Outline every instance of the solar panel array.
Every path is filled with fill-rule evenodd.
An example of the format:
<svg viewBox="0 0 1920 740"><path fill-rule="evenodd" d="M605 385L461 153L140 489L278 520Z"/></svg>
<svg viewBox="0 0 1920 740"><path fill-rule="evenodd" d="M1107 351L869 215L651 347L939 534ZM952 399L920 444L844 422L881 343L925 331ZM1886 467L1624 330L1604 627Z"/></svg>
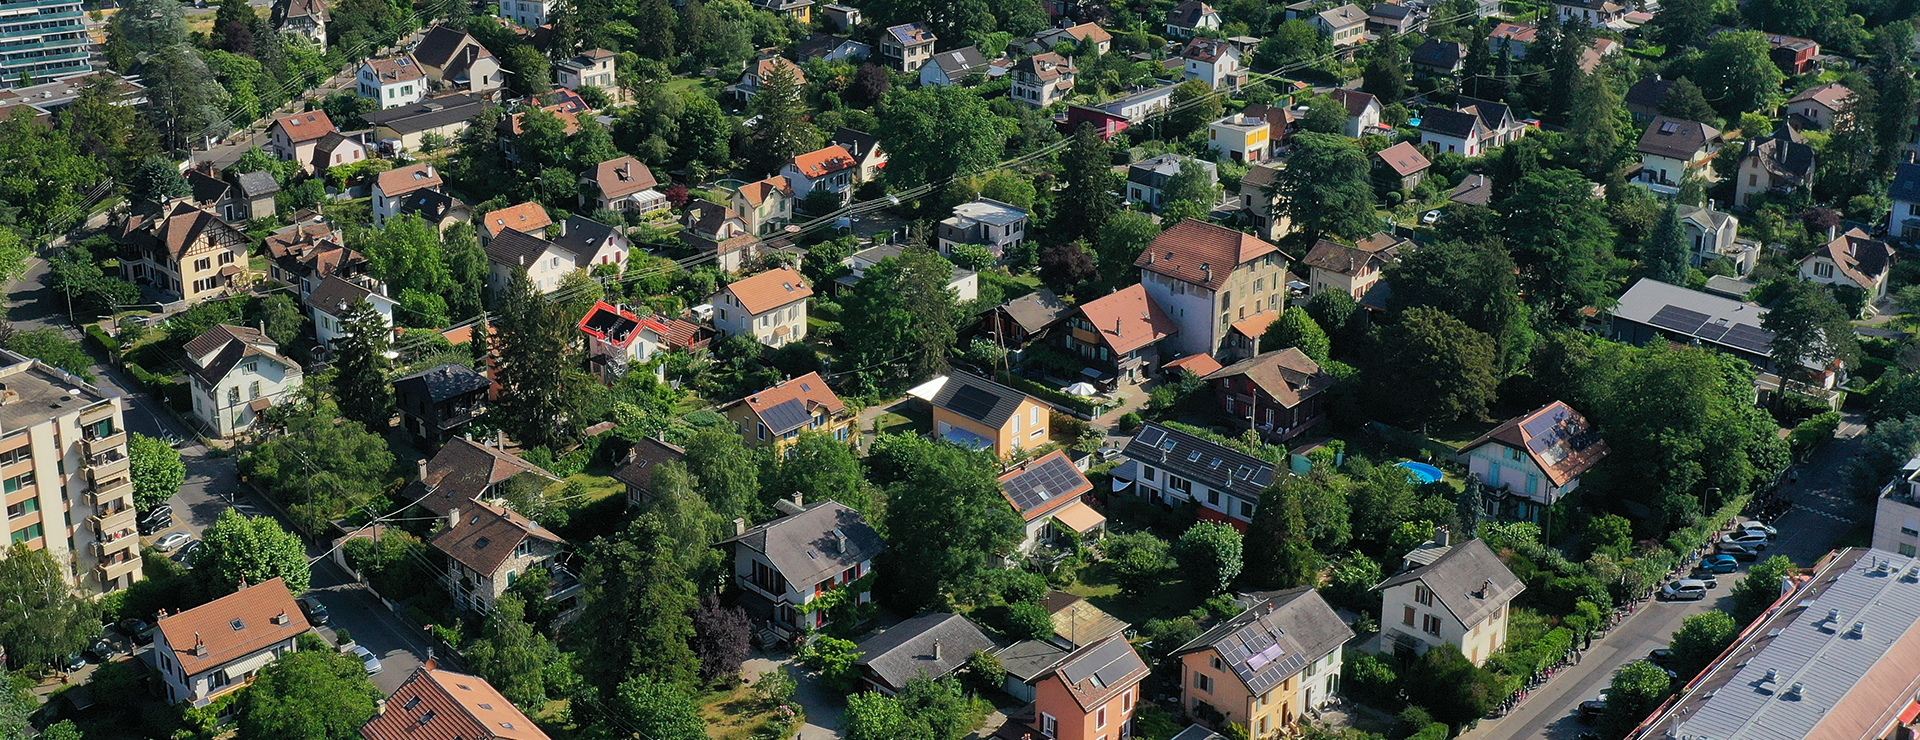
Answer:
<svg viewBox="0 0 1920 740"><path fill-rule="evenodd" d="M1764 354L1770 352L1770 345L1774 338L1774 333L1749 325L1738 324L1733 326L1720 342L1746 351Z"/></svg>
<svg viewBox="0 0 1920 740"><path fill-rule="evenodd" d="M1288 649L1290 641L1284 629L1268 613L1254 618L1232 634L1221 640L1214 646L1235 672L1254 692L1263 692L1278 684L1305 663L1305 656Z"/></svg>
<svg viewBox="0 0 1920 740"><path fill-rule="evenodd" d="M1692 335L1702 327L1710 317L1710 315L1673 305L1667 305L1654 314L1648 321L1652 325L1685 334Z"/></svg>
<svg viewBox="0 0 1920 740"><path fill-rule="evenodd" d="M1002 489L1020 512L1030 511L1058 497L1091 485L1066 456L1050 456L1045 459L1003 482Z"/></svg>
<svg viewBox="0 0 1920 740"><path fill-rule="evenodd" d="M1129 674L1146 667L1124 639L1109 639L1082 657L1060 668L1070 685L1077 685L1090 679L1095 687L1106 687L1116 685Z"/></svg>
<svg viewBox="0 0 1920 740"><path fill-rule="evenodd" d="M791 399L760 411L760 417L770 428L773 433L782 434L807 424L812 418L801 401L797 399Z"/></svg>
<svg viewBox="0 0 1920 740"><path fill-rule="evenodd" d="M957 389L947 404L948 408L967 417L982 421L987 420L998 400L996 396L984 389L969 385L963 385Z"/></svg>
<svg viewBox="0 0 1920 740"><path fill-rule="evenodd" d="M1127 445L1126 454L1130 458L1166 468L1176 474L1197 480L1215 489L1227 489L1253 496L1274 481L1274 464L1227 447L1150 423Z"/></svg>
<svg viewBox="0 0 1920 740"><path fill-rule="evenodd" d="M1165 430L1157 426L1149 425L1142 429L1134 439L1135 442L1151 447L1159 445L1165 437Z"/></svg>
<svg viewBox="0 0 1920 740"><path fill-rule="evenodd" d="M1571 454L1591 446L1599 437L1584 420L1565 407L1556 405L1537 417L1524 423L1521 427L1527 436L1529 449L1539 455L1551 465L1556 465Z"/></svg>
<svg viewBox="0 0 1920 740"><path fill-rule="evenodd" d="M1759 354L1768 354L1774 334L1751 324L1725 323L1725 319L1711 321L1711 315L1674 305L1666 305L1646 321L1653 326L1698 338L1703 341L1712 342Z"/></svg>

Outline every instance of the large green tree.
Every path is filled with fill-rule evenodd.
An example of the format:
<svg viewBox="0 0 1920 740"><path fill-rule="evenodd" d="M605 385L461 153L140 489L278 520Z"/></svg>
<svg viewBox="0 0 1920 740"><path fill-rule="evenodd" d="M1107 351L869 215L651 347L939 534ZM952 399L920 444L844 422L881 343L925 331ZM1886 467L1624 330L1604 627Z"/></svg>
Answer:
<svg viewBox="0 0 1920 740"><path fill-rule="evenodd" d="M1113 150L1111 144L1102 138L1090 123L1076 131L1060 157L1062 187L1056 198L1057 211L1050 225L1053 236L1063 242L1079 239L1093 239L1099 234L1115 209L1113 194L1121 188L1120 178L1112 169ZM1130 267L1133 258L1128 256L1125 263Z"/></svg>
<svg viewBox="0 0 1920 740"><path fill-rule="evenodd" d="M1732 642L1741 629L1725 611L1713 610L1687 617L1680 628L1674 632L1670 644L1672 660L1666 667L1674 671L1682 682L1690 681Z"/></svg>
<svg viewBox="0 0 1920 740"><path fill-rule="evenodd" d="M1837 360L1852 366L1858 360L1859 346L1849 317L1825 287L1808 281L1786 278L1780 294L1761 323L1764 330L1774 333L1769 349L1771 355L1785 373L1804 374L1806 365L1825 368Z"/></svg>
<svg viewBox="0 0 1920 740"><path fill-rule="evenodd" d="M1354 142L1339 135L1304 133L1294 137L1295 149L1286 167L1276 177L1268 195L1275 197L1274 215L1290 217L1295 227L1314 237L1329 236L1357 239L1371 235L1383 226L1374 211L1373 193L1366 155Z"/></svg>
<svg viewBox="0 0 1920 740"><path fill-rule="evenodd" d="M820 137L817 129L807 122L808 111L804 98L805 90L792 63L775 63L751 101L750 110L757 118L751 130L749 150L753 172L771 175L795 157L819 148Z"/></svg>
<svg viewBox="0 0 1920 740"><path fill-rule="evenodd" d="M889 187L908 188L928 182L939 183L957 175L974 173L997 161L1012 130L1009 121L993 114L984 100L970 89L959 87L933 87L908 90L897 89L890 93L880 111L877 134L890 157L884 176Z"/></svg>
<svg viewBox="0 0 1920 740"><path fill-rule="evenodd" d="M364 297L352 303L341 319L341 333L336 342L338 357L335 366L334 395L342 416L358 422L377 434L389 428L393 412L393 397L388 375L391 363L388 354L391 343L391 333L384 319Z"/></svg>
<svg viewBox="0 0 1920 740"><path fill-rule="evenodd" d="M1663 211L1654 231L1642 249L1642 261L1647 277L1676 286L1687 286L1692 257L1686 241L1686 235L1679 215L1677 203L1670 203Z"/></svg>
<svg viewBox="0 0 1920 740"><path fill-rule="evenodd" d="M716 513L724 519L742 518L753 522L766 517L771 507L759 500L761 462L744 444L739 434L731 428L707 428L695 433L686 443L685 467L692 478L694 486Z"/></svg>
<svg viewBox="0 0 1920 740"><path fill-rule="evenodd" d="M203 546L195 561L195 572L207 585L209 593L217 596L235 592L244 584L254 585L276 578L283 578L288 590L296 594L306 591L311 581L311 570L303 544L297 536L287 531L272 517L249 517L227 508L202 534Z"/></svg>
<svg viewBox="0 0 1920 740"><path fill-rule="evenodd" d="M292 510L295 520L310 530L317 530L331 519L340 516L386 491L395 459L383 438L369 433L361 423L341 420L329 399L308 397L275 408L272 426L281 431L240 456L240 472Z"/></svg>
<svg viewBox="0 0 1920 740"><path fill-rule="evenodd" d="M1241 532L1227 524L1216 522L1198 522L1181 535L1173 551L1188 580L1208 595L1220 593L1232 585L1244 568L1243 544Z"/></svg>
<svg viewBox="0 0 1920 740"><path fill-rule="evenodd" d="M1407 421L1421 424L1449 422L1464 417L1483 417L1494 396L1500 379L1496 367L1496 347L1492 338L1438 309L1423 307L1404 311L1399 324L1388 328L1382 342L1383 353L1368 370L1382 408Z"/></svg>
<svg viewBox="0 0 1920 740"><path fill-rule="evenodd" d="M1291 306L1266 329L1260 338L1260 350L1264 352L1294 347L1316 362L1323 363L1329 361L1331 345L1327 334L1302 306Z"/></svg>
<svg viewBox="0 0 1920 740"><path fill-rule="evenodd" d="M1687 77L1683 76L1673 81L1667 96L1662 100L1657 110L1660 114L1679 119L1698 122L1717 127L1720 123L1720 115L1707 100L1700 87ZM1742 132L1750 137L1763 136L1770 132Z"/></svg>
<svg viewBox="0 0 1920 740"><path fill-rule="evenodd" d="M542 710L550 698L555 698L567 687L571 677L571 656L560 652L546 636L536 631L525 619L526 607L520 596L509 594L497 599L487 618L482 636L468 645L463 652L473 672L486 680L523 711L534 712Z"/></svg>
<svg viewBox="0 0 1920 740"><path fill-rule="evenodd" d="M375 715L382 692L369 680L361 662L351 656L327 649L303 649L287 653L263 669L245 694L245 709L240 713L239 737L245 740L354 740L360 737L360 728Z"/></svg>
<svg viewBox="0 0 1920 740"><path fill-rule="evenodd" d="M1224 109L1218 93L1210 86L1198 80L1188 80L1177 85L1169 97L1169 103L1164 122L1165 133L1171 138L1180 138L1204 131L1209 123L1220 118Z"/></svg>
<svg viewBox="0 0 1920 740"><path fill-rule="evenodd" d="M1614 675L1599 723L1603 737L1623 737L1646 719L1666 695L1670 680L1662 668L1643 660L1630 663Z"/></svg>
<svg viewBox="0 0 1920 740"><path fill-rule="evenodd" d="M1443 241L1405 253L1385 270L1385 278L1394 287L1387 306L1398 314L1417 307L1432 307L1456 317L1474 329L1494 338L1499 347L1501 372L1510 374L1524 367L1533 339L1528 310L1520 295L1516 266L1510 254L1498 244Z"/></svg>
<svg viewBox="0 0 1920 740"><path fill-rule="evenodd" d="M1313 547L1302 507L1305 494L1300 488L1313 485L1296 476L1288 477L1262 491L1243 543L1245 565L1240 579L1247 587L1261 589L1284 588L1310 584L1321 568L1324 559Z"/></svg>
<svg viewBox="0 0 1920 740"><path fill-rule="evenodd" d="M1010 553L1023 536L1023 523L1007 504L997 481L999 466L989 453L974 451L941 441L892 439L891 464L898 467L887 475L897 477L887 488L888 509L881 525L892 547L886 555L889 567L880 570L882 581L900 608L914 611L939 603L940 596L969 588L993 567L994 554Z"/></svg>
<svg viewBox="0 0 1920 740"><path fill-rule="evenodd" d="M492 343L498 353L495 376L501 390L489 413L497 427L523 446L559 448L576 439L586 423L582 391L589 380L579 368L573 348L573 327L559 305L537 292L523 268L516 268L498 308L497 337Z"/></svg>
<svg viewBox="0 0 1920 740"><path fill-rule="evenodd" d="M15 219L19 224L52 225L79 216L84 191L102 180L105 174L102 162L83 155L59 132L34 122L32 116L12 116L0 121L0 162L7 163L0 171L0 208L19 209Z"/></svg>
<svg viewBox="0 0 1920 740"><path fill-rule="evenodd" d="M179 452L163 441L134 432L129 439L129 468L133 482L136 508L143 512L165 503L179 491L184 481L186 469Z"/></svg>
<svg viewBox="0 0 1920 740"><path fill-rule="evenodd" d="M1611 290L1610 272L1614 231L1602 201L1593 197L1593 185L1578 172L1564 168L1531 173L1520 180L1512 196L1501 204L1509 246L1520 271L1521 286L1537 313L1552 320L1572 322L1578 310L1603 300Z"/></svg>
<svg viewBox="0 0 1920 740"><path fill-rule="evenodd" d="M1736 120L1744 113L1769 109L1785 77L1783 72L1772 62L1765 34L1758 31L1730 31L1713 35L1693 65L1694 79L1706 98L1726 120Z"/></svg>
<svg viewBox="0 0 1920 740"><path fill-rule="evenodd" d="M668 684L691 685L698 675L699 660L689 645L694 636L691 614L698 605L697 590L687 567L689 556L699 557L711 541L705 535L693 542L674 537L675 527L658 512L648 512L626 526L618 535L604 540L588 554L582 580L586 585L585 609L569 634L581 650L583 676L600 690L609 692L631 677L642 676Z"/></svg>
<svg viewBox="0 0 1920 740"><path fill-rule="evenodd" d="M873 486L867 481L853 445L836 439L824 432L803 430L794 444L777 457L771 478L776 492L802 494L805 501L833 500L870 515L877 513Z"/></svg>
<svg viewBox="0 0 1920 740"><path fill-rule="evenodd" d="M902 381L913 382L930 378L946 368L948 351L955 342L959 317L954 293L948 287L955 269L951 263L929 248L917 245L869 269L843 304L847 315L861 317L861 328L844 336L849 351L844 362L877 386L890 387Z"/></svg>
<svg viewBox="0 0 1920 740"><path fill-rule="evenodd" d="M1107 286L1118 290L1138 279L1138 272L1133 266L1136 260L1163 230L1151 215L1138 211L1124 210L1113 214L1098 230L1095 245L1097 269ZM1065 217L1063 213L1055 216L1055 223Z"/></svg>
<svg viewBox="0 0 1920 740"><path fill-rule="evenodd" d="M1621 95L1612 83L1606 66L1598 66L1590 73L1579 74L1574 81L1568 124L1569 129L1568 152L1578 169L1597 180L1603 178L1618 166L1625 153L1623 145L1626 122Z"/></svg>
<svg viewBox="0 0 1920 740"><path fill-rule="evenodd" d="M77 594L68 584L68 567L56 560L48 549L31 549L23 543L13 545L0 562L0 646L4 646L8 664L14 667L34 666L51 668L63 665L66 656L78 653L99 636L101 629L101 610L98 604Z"/></svg>
<svg viewBox="0 0 1920 740"><path fill-rule="evenodd" d="M638 732L640 736L654 740L704 740L708 737L698 703L688 693L684 686L645 675L637 675L623 681L614 695L619 719L610 722L616 736L622 736L628 732Z"/></svg>

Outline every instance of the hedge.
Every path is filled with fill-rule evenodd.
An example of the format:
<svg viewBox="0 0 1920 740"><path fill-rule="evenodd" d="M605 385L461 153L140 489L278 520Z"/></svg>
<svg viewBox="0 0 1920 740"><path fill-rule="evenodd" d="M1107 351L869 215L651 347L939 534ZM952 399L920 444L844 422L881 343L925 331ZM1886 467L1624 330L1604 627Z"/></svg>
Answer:
<svg viewBox="0 0 1920 740"><path fill-rule="evenodd" d="M120 343L109 335L97 324L87 325L85 333L98 347L106 352L109 358L118 359L121 347Z"/></svg>
<svg viewBox="0 0 1920 740"><path fill-rule="evenodd" d="M1055 403L1091 417L1098 416L1100 412L1100 407L1088 399L1077 397L1032 380L1014 375L1002 374L999 380L1004 384L1039 398Z"/></svg>

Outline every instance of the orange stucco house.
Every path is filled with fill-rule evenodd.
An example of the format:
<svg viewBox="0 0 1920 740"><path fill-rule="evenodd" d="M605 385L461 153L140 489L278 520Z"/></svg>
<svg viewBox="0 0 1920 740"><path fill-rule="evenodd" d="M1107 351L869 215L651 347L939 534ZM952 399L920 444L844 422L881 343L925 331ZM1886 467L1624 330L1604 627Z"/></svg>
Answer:
<svg viewBox="0 0 1920 740"><path fill-rule="evenodd" d="M1140 697L1139 684L1151 671L1123 634L1115 634L1076 651L1038 680L1035 706L1035 720L1041 733L1055 740L1119 740L1133 736L1133 719Z"/></svg>

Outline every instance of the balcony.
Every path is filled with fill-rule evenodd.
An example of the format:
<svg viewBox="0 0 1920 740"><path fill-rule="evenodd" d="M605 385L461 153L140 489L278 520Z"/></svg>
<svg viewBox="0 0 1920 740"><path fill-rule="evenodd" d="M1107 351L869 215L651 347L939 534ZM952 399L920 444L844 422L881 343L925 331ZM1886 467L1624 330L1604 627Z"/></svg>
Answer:
<svg viewBox="0 0 1920 740"><path fill-rule="evenodd" d="M112 451L123 451L128 437L123 429L107 435L97 435L87 434L83 435L83 453L91 458Z"/></svg>
<svg viewBox="0 0 1920 740"><path fill-rule="evenodd" d="M105 536L110 533L117 533L134 526L137 518L136 510L130 506L123 506L114 510L96 514L87 518L97 535Z"/></svg>
<svg viewBox="0 0 1920 740"><path fill-rule="evenodd" d="M97 507L131 496L132 488L130 476L125 474L111 477L90 485L85 494L87 504Z"/></svg>
<svg viewBox="0 0 1920 740"><path fill-rule="evenodd" d="M143 560L136 554L122 553L109 559L103 559L96 566L96 572L100 574L103 583L114 583L140 569Z"/></svg>
<svg viewBox="0 0 1920 740"><path fill-rule="evenodd" d="M110 401L102 401L81 411L79 419L82 425L98 422L111 416L117 407Z"/></svg>
<svg viewBox="0 0 1920 740"><path fill-rule="evenodd" d="M138 553L139 538L135 529L129 528L116 530L101 535L99 539L90 544L94 556L101 561L105 561L121 553Z"/></svg>
<svg viewBox="0 0 1920 740"><path fill-rule="evenodd" d="M97 487L117 477L126 477L129 470L129 460L125 453L117 449L112 449L97 455L85 456L84 461L89 483Z"/></svg>

